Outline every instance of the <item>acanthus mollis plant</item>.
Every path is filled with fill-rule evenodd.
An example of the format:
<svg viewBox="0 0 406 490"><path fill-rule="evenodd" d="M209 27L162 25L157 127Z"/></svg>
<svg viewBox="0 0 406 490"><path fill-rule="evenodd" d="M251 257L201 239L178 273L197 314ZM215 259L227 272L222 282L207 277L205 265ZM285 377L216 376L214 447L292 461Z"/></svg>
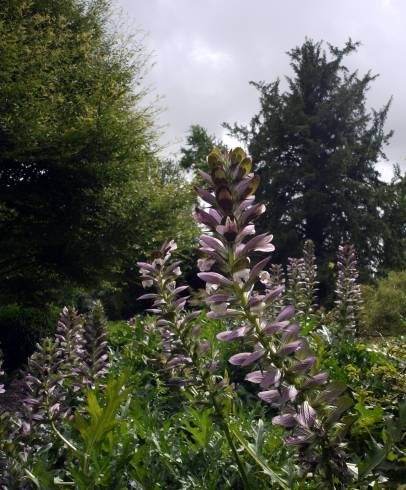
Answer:
<svg viewBox="0 0 406 490"><path fill-rule="evenodd" d="M314 243L310 240L306 240L303 249L303 257L299 258L289 258L287 268L288 285L287 286L287 297L290 303L295 307L297 320L306 321L314 312L317 306L317 287L318 283L317 276L317 268L314 250Z"/></svg>
<svg viewBox="0 0 406 490"><path fill-rule="evenodd" d="M152 307L145 310L156 316L155 327L159 330L162 341L161 364L164 371L169 373L169 383L182 385L193 384L197 381L188 375L191 375L192 357L191 352L194 351L195 341L198 337L199 325L192 327L192 322L200 315L200 311L187 313L185 309L189 296L181 296L181 293L187 290L189 286L177 286L176 280L181 274L180 261L171 261L172 252L177 248L176 244L173 240L164 242L159 251L153 253L154 259L149 263L139 261L138 265L142 279L143 288L154 288L155 292L142 295L138 300L153 300ZM205 350L202 344L200 351Z"/></svg>
<svg viewBox="0 0 406 490"><path fill-rule="evenodd" d="M277 287L285 287L285 282L286 282L284 270L282 264L270 264L268 271L264 270L260 272L258 276L260 281L266 289L273 289ZM269 308L268 312L271 317L276 316L277 312L280 310L284 303L283 297L282 296L278 298L275 298Z"/></svg>
<svg viewBox="0 0 406 490"><path fill-rule="evenodd" d="M10 392L15 392L16 400L15 407L11 406L5 414L8 420L2 443L2 470L0 478L1 488L31 488L28 482L28 476L30 467L35 464L38 454L45 454L52 448L53 454L58 453L58 449L52 446L58 439L54 429L64 416L62 412L65 405L65 394L62 386L63 380L60 370L62 360L55 343L49 338L45 338L37 347L36 351L30 358L21 379L14 381L10 388Z"/></svg>
<svg viewBox="0 0 406 490"><path fill-rule="evenodd" d="M105 341L106 336L104 319L101 305L95 305L87 321L87 327L84 326L84 319L71 307L64 307L60 314L54 339L46 338L37 346L37 350L29 359L20 379L15 381L13 389L21 402L14 413L10 413L11 429L7 435L7 453L15 455L6 459L2 484L18 484L22 488L30 488L26 483L30 465L35 463L37 455L43 452L45 447L52 448L53 457L57 458L62 457L63 450L62 439L58 428L62 424L64 419L72 417L74 409L84 398L84 391L96 381L97 376L105 374L106 363L105 352L107 347Z"/></svg>
<svg viewBox="0 0 406 490"><path fill-rule="evenodd" d="M301 337L299 325L291 321L295 313L292 305L284 306L274 320L270 321L268 312L274 300L281 297L284 291L283 285L261 293L254 289L257 281L269 262L270 255L254 263L256 252L272 252L274 248L271 234L255 234L254 220L265 211L265 205L255 202L254 194L259 184L259 177L251 173L252 163L241 148L236 148L228 154L222 154L216 149L207 157L211 174L200 172L208 187L197 189L197 193L209 206L195 211L195 218L210 231L200 237L200 250L203 255L198 264L201 271L198 275L206 284L207 296L206 300L210 306L209 318L232 318L236 326L231 330L218 333L217 338L222 341L238 340L244 344L245 351L232 356L229 360L230 364L250 369L245 379L260 386L259 398L275 409L279 413L272 418L273 423L284 427L288 432L284 443L298 448L301 461L306 470L319 474L329 488L349 477L343 449L342 438L345 426L340 419L343 413L352 403L350 398L344 395L345 385L328 381L328 372L318 372L316 356L311 351L305 338Z"/></svg>
<svg viewBox="0 0 406 490"><path fill-rule="evenodd" d="M24 432L28 432L37 424L52 423L64 416L67 409L65 405L66 400L63 385L63 356L57 344L49 338L45 338L42 343L37 345L37 350L29 359L21 385L21 389L23 406L23 410L20 414L22 422L21 427Z"/></svg>
<svg viewBox="0 0 406 490"><path fill-rule="evenodd" d="M153 288L154 292L142 295L138 300L153 300L152 307L145 311L156 316L155 325L160 332L162 341L162 372L166 374L168 384L174 385L191 392L195 400L211 404L215 412L218 421L225 435L239 470L245 488L249 488L248 480L244 466L236 449L230 429L227 422L229 409L225 408L229 405L232 395L232 390L226 379L216 374L217 362L210 355L210 342L200 338L201 323L196 323L196 319L201 315L200 310L190 312L186 309L189 296L180 295L189 288L185 285L179 286L175 282L181 274L180 262L171 260L172 253L177 247L175 242L171 240L164 243L151 262L141 262L137 264L140 270L143 288Z"/></svg>
<svg viewBox="0 0 406 490"><path fill-rule="evenodd" d="M3 368L2 370L3 358L3 354L0 348L0 381L2 380L5 374ZM4 393L5 393L4 383L3 385L1 382L0 387L0 395Z"/></svg>
<svg viewBox="0 0 406 490"><path fill-rule="evenodd" d="M335 318L339 328L339 335L352 334L357 336L357 314L361 306L362 301L360 285L357 283L358 277L357 263L355 251L352 245L339 246L337 260L337 276L336 285Z"/></svg>
<svg viewBox="0 0 406 490"><path fill-rule="evenodd" d="M311 240L306 240L303 249L303 264L304 272L305 294L305 312L306 316L312 315L317 307L317 294L318 288L317 269L315 253L314 242Z"/></svg>
<svg viewBox="0 0 406 490"><path fill-rule="evenodd" d="M303 258L290 258L289 256L287 267L287 297L290 303L295 307L296 315L298 318L302 319L304 315L306 307L306 301L305 265Z"/></svg>
<svg viewBox="0 0 406 490"><path fill-rule="evenodd" d="M108 373L109 361L109 356L107 338L107 321L105 316L103 307L100 301L96 301L92 306L90 311L86 318L83 329L83 360L82 369L83 383L90 388L94 388Z"/></svg>
<svg viewBox="0 0 406 490"><path fill-rule="evenodd" d="M73 408L72 402L78 391L82 390L82 385L80 377L82 369L84 355L82 330L83 326L83 320L74 309L65 307L60 314L57 327L57 332L54 339L46 338L41 343L37 345L37 349L29 359L27 366L22 374L22 379L18 382L20 395L23 402L23 409L18 415L21 423L19 424L23 432L37 431L39 423L41 427L41 438L43 438L48 426L53 426L61 419L70 415Z"/></svg>

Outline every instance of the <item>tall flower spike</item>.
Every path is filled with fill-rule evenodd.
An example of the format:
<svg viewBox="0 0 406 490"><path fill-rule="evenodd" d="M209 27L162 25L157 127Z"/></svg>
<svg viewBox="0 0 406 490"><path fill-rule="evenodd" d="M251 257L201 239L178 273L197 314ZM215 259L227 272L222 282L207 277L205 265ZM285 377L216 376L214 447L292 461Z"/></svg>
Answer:
<svg viewBox="0 0 406 490"><path fill-rule="evenodd" d="M180 263L171 261L172 251L176 250L176 242L167 240L162 246L159 251L155 253L152 262L139 262L138 265L144 287L151 287L156 291L142 295L139 300L153 300L152 307L146 310L156 316L155 324L161 335L162 343L162 355L163 371L169 374L169 383L181 385L200 383L199 374L194 368L194 364L204 353L208 346L207 342L198 340L198 330L193 323L199 315L201 311L195 311L190 313L186 311L186 305L189 297L182 294L187 290L187 286L176 286L176 279L181 274Z"/></svg>
<svg viewBox="0 0 406 490"><path fill-rule="evenodd" d="M101 302L97 301L92 305L91 310L87 316L84 326L83 337L83 347L84 351L83 364L83 381L88 387L93 387L107 374L107 370L109 363L109 357L107 339L107 322Z"/></svg>
<svg viewBox="0 0 406 490"><path fill-rule="evenodd" d="M199 397L205 404L211 403L215 411L217 419L225 435L239 469L245 488L249 488L248 481L245 470L237 451L227 421L227 415L224 410L225 400L231 396L232 390L227 381L215 373L217 366L216 360L211 358L210 345L209 341L200 338L200 324L195 322L201 312L197 311L187 312L186 306L189 296L180 295L189 287L176 285L176 279L180 274L179 262L170 262L171 252L177 248L174 241L164 243L160 250L154 254L153 262L139 262L138 265L144 287L152 287L157 291L142 295L138 300L153 300L152 308L146 310L156 317L155 325L160 330L163 349L163 372L169 375L168 383L193 389L193 398ZM225 281L222 275L213 273L202 272L214 289ZM218 254L222 253L219 241L212 240L208 237L202 237L201 242L203 247L213 250L218 246ZM212 294L212 303L217 305L220 312L228 298ZM230 238L234 233L234 225L226 220L224 224L224 233ZM199 268L206 271L211 268L205 263L200 263ZM210 200L202 191L200 194ZM227 208L227 204L223 202L223 207ZM218 222L212 225L217 226Z"/></svg>
<svg viewBox="0 0 406 490"><path fill-rule="evenodd" d="M75 392L79 392L83 389L81 377L83 369L85 353L84 349L83 326L83 318L78 314L74 308L70 307L64 307L61 311L57 327L57 332L55 336L55 341L57 345L58 354L61 356L61 364L60 369L63 374L64 378L70 378L72 387Z"/></svg>
<svg viewBox="0 0 406 490"><path fill-rule="evenodd" d="M72 400L77 398L77 392L82 390L81 374L84 366L83 335L83 321L73 308L64 307L61 311L54 340L47 338L37 345L37 349L28 361L27 367L22 374L22 380L19 384L22 398L24 410L19 416L30 425L39 421L53 421L71 414Z"/></svg>
<svg viewBox="0 0 406 490"><path fill-rule="evenodd" d="M294 305L296 312L296 316L301 319L304 317L306 306L306 293L305 270L305 262L303 258L288 258L287 273L288 281L287 292L287 296L291 304Z"/></svg>
<svg viewBox="0 0 406 490"><path fill-rule="evenodd" d="M317 268L315 255L314 244L312 240L306 240L303 251L304 271L305 295L305 315L308 316L312 314L317 307L317 297L318 285L319 283L317 279Z"/></svg>
<svg viewBox="0 0 406 490"><path fill-rule="evenodd" d="M0 350L0 379L1 381L4 375L5 374L3 368L2 370L3 359L3 355L1 349ZM0 384L0 395L4 393L5 393L5 391L4 384Z"/></svg>
<svg viewBox="0 0 406 490"><path fill-rule="evenodd" d="M362 302L360 285L357 283L358 277L357 262L354 247L350 245L339 246L338 252L337 263L336 300L335 315L339 328L340 334L352 334L357 335L357 314L361 307Z"/></svg>
<svg viewBox="0 0 406 490"><path fill-rule="evenodd" d="M237 148L224 156L217 150L209 154L210 177L206 191L212 195L206 199L210 206L204 210L196 209L195 218L211 231L200 239L202 259L213 261L210 272L202 272L197 275L205 282L208 293L206 300L212 310L207 315L212 318L233 318L234 329L217 334L217 338L222 341L238 341L244 345L244 351L234 355L228 360L231 364L249 369L246 380L260 386L259 398L277 409L279 413L273 420L274 424L284 426L288 432L286 444L297 446L304 465L309 460L314 462L312 470L317 471L328 480L334 473L342 475L347 471L335 432L340 414L348 407L349 399L341 395L346 387L336 383L328 383L328 374L317 370L317 361L304 338L300 336L300 326L291 321L296 313L292 305L284 306L273 320L269 321L269 314L275 301L281 298L284 291L284 286L276 286L263 292L256 291L255 286L259 279L264 283L268 278L264 272L269 260L268 256L254 263L257 252L273 252L272 235L268 234L255 235L254 220L266 210L264 205L255 203L254 195L259 183L258 177L251 173L252 163L241 148ZM299 280L304 283L304 266L301 258Z"/></svg>
<svg viewBox="0 0 406 490"><path fill-rule="evenodd" d="M25 422L32 426L39 422L47 422L54 421L64 416L68 408L66 404L66 393L62 386L64 377L61 369L63 362L63 354L56 343L49 338L45 338L42 343L37 345L37 350L29 359L23 378L22 385L23 404L22 405L23 411L20 415Z"/></svg>

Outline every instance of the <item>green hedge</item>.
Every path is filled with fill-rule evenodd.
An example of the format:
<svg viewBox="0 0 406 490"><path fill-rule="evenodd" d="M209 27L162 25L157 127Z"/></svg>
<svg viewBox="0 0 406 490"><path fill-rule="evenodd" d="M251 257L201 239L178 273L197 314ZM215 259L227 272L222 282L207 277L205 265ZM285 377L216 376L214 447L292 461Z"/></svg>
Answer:
<svg viewBox="0 0 406 490"><path fill-rule="evenodd" d="M361 316L364 324L364 334L369 335L396 336L406 333L406 271L390 272L386 278L379 280L375 286L362 286L362 292L364 304Z"/></svg>
<svg viewBox="0 0 406 490"><path fill-rule="evenodd" d="M4 366L6 370L10 371L22 366L35 349L35 344L42 338L55 332L59 309L58 307L53 306L40 309L32 307L24 307L14 304L0 307L0 345L4 355Z"/></svg>

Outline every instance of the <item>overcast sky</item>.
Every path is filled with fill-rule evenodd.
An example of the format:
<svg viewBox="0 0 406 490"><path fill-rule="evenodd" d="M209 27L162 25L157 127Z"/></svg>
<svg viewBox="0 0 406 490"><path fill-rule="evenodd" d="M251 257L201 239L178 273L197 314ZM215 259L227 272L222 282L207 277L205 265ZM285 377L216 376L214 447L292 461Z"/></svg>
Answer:
<svg viewBox="0 0 406 490"><path fill-rule="evenodd" d="M247 82L260 80L269 81L291 74L287 51L300 44L308 37L342 46L349 37L362 42L358 52L347 58L346 62L349 67L363 73L370 69L381 76L372 84L367 100L371 107L380 108L393 95L393 101L386 127L396 131L386 152L389 159L406 167L406 53L406 1L400 0L115 0L116 5L123 11L129 29L142 28L147 34L144 44L153 54L154 66L149 75L149 81L163 98L161 105L166 109L161 116L161 123L166 125L164 141L169 144L169 151L176 152L183 141L191 124L201 124L218 137L224 137L222 121L247 123L258 110L258 92ZM378 166L384 178L390 174L391 163Z"/></svg>

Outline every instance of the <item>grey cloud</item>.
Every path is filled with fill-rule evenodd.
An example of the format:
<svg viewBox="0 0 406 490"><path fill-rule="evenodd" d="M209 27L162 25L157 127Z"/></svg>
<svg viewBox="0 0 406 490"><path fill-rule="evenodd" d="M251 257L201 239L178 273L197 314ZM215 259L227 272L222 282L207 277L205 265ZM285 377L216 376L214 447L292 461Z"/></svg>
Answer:
<svg viewBox="0 0 406 490"><path fill-rule="evenodd" d="M169 150L176 151L190 124L199 123L218 136L224 135L221 125L222 121L247 123L259 107L255 89L247 83L251 80L270 80L290 74L289 62L285 52L302 43L306 36L318 40L324 40L340 46L350 37L363 43L359 50L347 60L349 67L363 73L369 70L380 75L370 90L368 100L371 107L379 108L393 95L394 99L387 123L387 129L393 129L395 133L387 150L389 161L400 163L405 169L406 123L404 117L406 76L404 48L406 44L406 3L401 0L287 0L283 1L269 0L205 0L116 0L116 4L124 10L130 28L141 27L147 32L146 47L154 52L155 65L148 77L158 93L164 96L163 104L166 108L160 121L167 126L164 140L170 142ZM382 164L379 168L387 175L391 165Z"/></svg>

